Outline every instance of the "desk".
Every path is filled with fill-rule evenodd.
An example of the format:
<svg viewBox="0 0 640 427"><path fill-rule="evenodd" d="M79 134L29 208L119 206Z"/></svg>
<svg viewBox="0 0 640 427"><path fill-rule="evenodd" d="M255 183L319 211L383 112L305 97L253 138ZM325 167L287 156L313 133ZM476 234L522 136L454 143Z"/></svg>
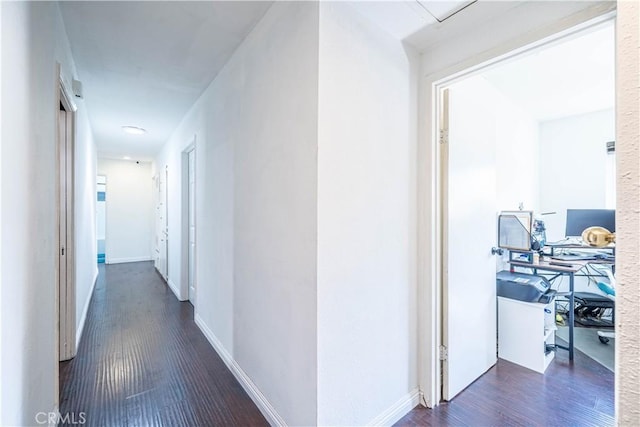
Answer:
<svg viewBox="0 0 640 427"><path fill-rule="evenodd" d="M592 250L601 251L605 250L610 251L613 256L615 256L615 248L617 248L613 244L601 247L597 247L583 244L569 243L547 243L544 248L550 248L550 253L544 255L550 256L554 256L555 249L565 249L569 250L574 249L578 251Z"/></svg>
<svg viewBox="0 0 640 427"><path fill-rule="evenodd" d="M561 275L565 275L569 276L569 334L569 343L568 347L561 346L556 344L556 347L558 347L569 351L569 359L573 361L574 353L574 285L575 273L582 269L592 261L566 261L567 266L551 265L550 261L555 263L559 261L555 261L542 260L537 264L532 264L524 262L511 260L509 263L512 267L521 267L533 269L535 274L537 274L537 270L541 270Z"/></svg>

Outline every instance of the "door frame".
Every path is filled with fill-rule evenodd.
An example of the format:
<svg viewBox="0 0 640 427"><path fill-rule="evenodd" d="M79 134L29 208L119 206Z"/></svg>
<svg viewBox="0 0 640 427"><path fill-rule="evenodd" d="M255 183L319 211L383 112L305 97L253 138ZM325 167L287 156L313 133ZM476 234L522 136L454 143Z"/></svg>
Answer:
<svg viewBox="0 0 640 427"><path fill-rule="evenodd" d="M441 100L440 95L444 89L458 81L529 52L561 42L584 31L614 20L616 15L615 4L605 8L590 8L528 34L524 37L507 39L502 45L467 58L451 66L422 77L421 82L421 97L423 101L420 110L421 124L419 133L418 156L418 303L419 310L418 327L418 371L422 405L433 407L439 404L442 398L442 372L440 360L440 348L442 344L444 271L445 251L444 227L446 223L443 213L446 196L443 192L443 174L447 172L443 165L443 158L446 154L439 143L440 133Z"/></svg>
<svg viewBox="0 0 640 427"><path fill-rule="evenodd" d="M107 188L106 190L107 184L107 174L100 174L96 173L96 184L95 188L96 194L96 204L98 203L97 199L98 187L100 185L105 185L105 198L104 226L105 235L104 238L104 264L107 264L107 223L108 225L107 216L107 211L108 213L106 196ZM98 183L98 177L104 177L104 183ZM96 209L96 231L97 229L97 207ZM98 240L96 237L96 250L97 248L97 244Z"/></svg>
<svg viewBox="0 0 640 427"><path fill-rule="evenodd" d="M197 163L196 136L194 135L190 142L184 148L181 153L181 245L181 286L180 292L182 296L182 300L189 301L189 209L189 152L194 151L194 162ZM197 285L194 279L194 286L197 294ZM192 303L195 307L193 300Z"/></svg>
<svg viewBox="0 0 640 427"><path fill-rule="evenodd" d="M60 64L56 64L58 83L56 90L55 104L56 120L56 134L55 138L56 151L55 170L56 182L55 186L56 198L55 221L56 226L55 241L55 295L54 299L56 318L54 325L55 347L55 366L57 367L60 360L68 360L76 355L76 331L75 252L75 223L74 214L75 202L74 198L75 182L75 115L77 108L71 92L63 79ZM67 149L70 145L70 152L67 152L67 158L71 163L71 169L67 171L66 190L68 196L64 207L61 203L61 195L63 190L61 186L61 178L60 157L62 150L60 138L59 118L60 104L65 109L67 116L67 126L71 128L70 139ZM63 209L65 209L67 221L66 238L67 244L65 248L66 266L68 273L66 286L63 291L60 279L61 265L61 242L59 230ZM58 403L59 383L59 372L56 372L55 394ZM68 346L66 351L61 351L60 345L63 338L63 333L67 340ZM63 295L66 307L72 307L61 313L60 306Z"/></svg>

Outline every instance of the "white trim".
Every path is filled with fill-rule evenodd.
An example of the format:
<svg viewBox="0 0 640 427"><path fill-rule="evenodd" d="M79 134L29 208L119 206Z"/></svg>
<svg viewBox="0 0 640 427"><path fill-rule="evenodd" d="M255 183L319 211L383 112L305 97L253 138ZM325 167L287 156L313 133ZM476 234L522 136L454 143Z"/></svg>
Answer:
<svg viewBox="0 0 640 427"><path fill-rule="evenodd" d="M189 240L190 236L189 229L189 155L192 150L194 153L194 162L197 162L196 140L197 136L195 133L183 150L180 155L181 167L180 181L181 191L181 208L180 212L181 220L181 240L180 244L181 256L181 270L180 275L182 282L181 291L184 296L183 301L190 300L189 287ZM190 302L196 307L197 283L194 278L194 299ZM197 217L194 221L194 226L196 226L196 253L197 251ZM197 258L194 252L194 270L197 271ZM193 166L197 172L197 167Z"/></svg>
<svg viewBox="0 0 640 427"><path fill-rule="evenodd" d="M194 320L212 346L256 405L271 426L287 426L282 417L278 414L276 410L249 377L226 350L222 344L204 322L197 312L195 313Z"/></svg>
<svg viewBox="0 0 640 427"><path fill-rule="evenodd" d="M420 77L420 128L418 142L418 241L418 258L420 262L418 272L419 339L418 344L419 387L424 394L425 403L429 408L437 405L441 398L440 366L438 354L441 338L442 307L441 302L442 270L441 265L442 219L440 215L441 198L440 183L440 148L437 142L437 127L438 106L434 98L439 89L454 81L498 62L553 42L609 20L615 16L615 3L603 2L563 18L550 17L546 23L538 29L516 36L505 36L501 41L482 48L449 66L443 65L440 69Z"/></svg>
<svg viewBox="0 0 640 427"><path fill-rule="evenodd" d="M77 110L77 106L74 101L74 97L66 84L62 75L60 64L58 63L59 70L58 77L61 93L64 99L60 99L62 103L63 101L74 114Z"/></svg>
<svg viewBox="0 0 640 427"><path fill-rule="evenodd" d="M57 321L54 326L56 330L56 344L58 348L58 361L71 359L75 356L76 328L76 287L75 204L75 172L76 120L75 113L77 108L69 96L69 92L63 78L60 64L56 62L56 68L58 79L57 101L55 105L56 123L56 226L60 232L64 233L64 239L57 232L56 241L56 288L55 301L57 313ZM68 132L61 136L60 111L64 111L64 129ZM60 275L64 271L65 282L60 282Z"/></svg>
<svg viewBox="0 0 640 427"><path fill-rule="evenodd" d="M140 257L136 257L118 258L113 258L105 259L105 263L108 264L130 263L133 262L151 261L154 259L150 256L144 256Z"/></svg>
<svg viewBox="0 0 640 427"><path fill-rule="evenodd" d="M96 285L99 272L96 269L94 276L91 288L85 303L76 334L76 352L77 352L79 345L80 340L83 332L86 319L92 296Z"/></svg>
<svg viewBox="0 0 640 427"><path fill-rule="evenodd" d="M172 278L168 278L167 283L167 284L174 294L179 301L186 301L186 299L182 297L181 297L180 293L179 288L171 279Z"/></svg>
<svg viewBox="0 0 640 427"><path fill-rule="evenodd" d="M382 413L367 424L369 426L391 426L397 422L419 404L420 393L418 387L404 396Z"/></svg>
<svg viewBox="0 0 640 427"><path fill-rule="evenodd" d="M56 420L60 420L61 416L60 412L59 411L59 406L60 405L56 404L53 409L51 413L55 413L57 415ZM51 420L52 422L52 418L47 415L48 423L48 427L57 427L58 422L52 423Z"/></svg>

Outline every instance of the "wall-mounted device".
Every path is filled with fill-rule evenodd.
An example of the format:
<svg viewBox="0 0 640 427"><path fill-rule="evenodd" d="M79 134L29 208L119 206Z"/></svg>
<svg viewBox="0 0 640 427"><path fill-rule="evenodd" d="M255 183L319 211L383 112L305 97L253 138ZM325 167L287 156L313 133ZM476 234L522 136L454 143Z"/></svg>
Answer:
<svg viewBox="0 0 640 427"><path fill-rule="evenodd" d="M72 90L76 98L82 99L84 98L83 94L83 90L82 83L81 81L73 79L72 82Z"/></svg>

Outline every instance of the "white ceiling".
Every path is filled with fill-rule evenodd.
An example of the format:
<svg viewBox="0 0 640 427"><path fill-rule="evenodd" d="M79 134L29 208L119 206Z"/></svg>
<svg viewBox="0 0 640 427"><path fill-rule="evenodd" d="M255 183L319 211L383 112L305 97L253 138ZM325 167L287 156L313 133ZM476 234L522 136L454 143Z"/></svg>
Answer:
<svg viewBox="0 0 640 427"><path fill-rule="evenodd" d="M396 38L409 41L410 44L419 49L423 48L418 37L412 35L421 34L427 28L444 26L444 21L448 22L455 16L457 20L458 12L478 1L476 0L392 0L390 1L354 1L349 4L361 14ZM484 3L481 8L475 5L467 9L484 9ZM470 14L476 19L477 13ZM465 10L465 14L469 13Z"/></svg>
<svg viewBox="0 0 640 427"><path fill-rule="evenodd" d="M124 2L94 1L65 2L60 6L88 109L99 156L115 158L129 157L135 160L152 160L192 105L221 69L241 42L271 6L272 1L199 1L191 2L169 1L144 1ZM351 3L359 12L400 40L431 26L441 27L439 20L452 21L475 7L474 0L394 0L390 1L355 1ZM122 132L122 126L133 126L147 129L146 135L130 135ZM477 12L472 12L473 19L478 19Z"/></svg>
<svg viewBox="0 0 640 427"><path fill-rule="evenodd" d="M84 93L99 155L103 157L121 157L127 155L136 160L151 160L192 105L224 65L241 42L266 12L272 2L258 1L170 2L59 2ZM125 124L144 128L149 132L141 136L127 135L121 129Z"/></svg>
<svg viewBox="0 0 640 427"><path fill-rule="evenodd" d="M539 121L543 121L612 108L615 104L615 50L614 27L612 23L602 28L538 51L487 71L483 75L490 83Z"/></svg>
<svg viewBox="0 0 640 427"><path fill-rule="evenodd" d="M120 158L128 156L135 160L152 160L189 109L271 5L271 1L139 2L59 2L89 111L99 156ZM490 71L485 75L493 84L540 120L613 106L613 32L610 28L580 40L574 40ZM465 32L468 26L486 21L524 3L480 0L476 1L402 0L351 2L355 9L391 34L422 51L442 40ZM147 128L148 134L138 136L125 134L120 128L125 125ZM582 62L565 60L580 57ZM544 90L545 96L536 98Z"/></svg>

